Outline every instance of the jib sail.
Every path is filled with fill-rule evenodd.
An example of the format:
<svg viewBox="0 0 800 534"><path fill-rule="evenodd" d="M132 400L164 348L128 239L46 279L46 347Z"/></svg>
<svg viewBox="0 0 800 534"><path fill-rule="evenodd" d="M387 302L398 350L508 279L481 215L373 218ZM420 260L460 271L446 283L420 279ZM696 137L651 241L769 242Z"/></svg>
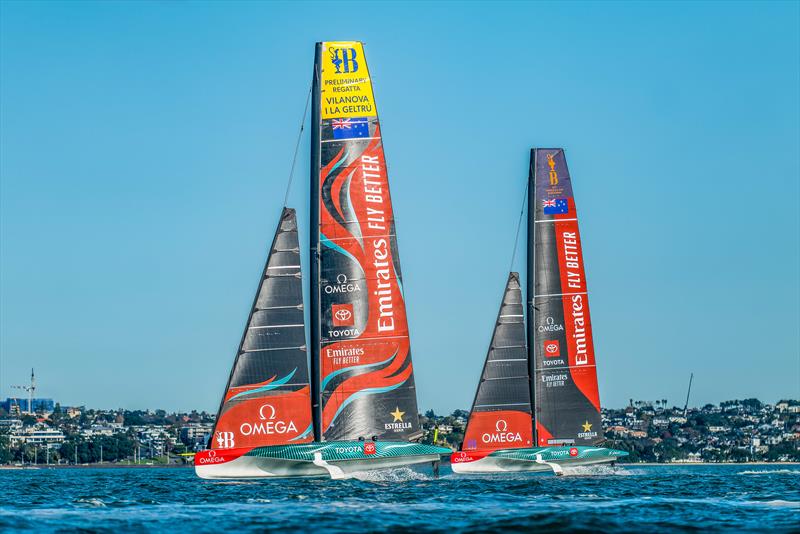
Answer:
<svg viewBox="0 0 800 534"><path fill-rule="evenodd" d="M463 450L524 448L532 446L532 429L529 374L522 297L518 273L512 272L508 278L489 349L468 422L462 447Z"/></svg>
<svg viewBox="0 0 800 534"><path fill-rule="evenodd" d="M313 395L318 424L317 438L323 440L348 440L362 438L411 439L420 434L413 372L395 226L379 122L363 45L359 42L323 42L316 46L312 129L312 281L312 372L315 390Z"/></svg>
<svg viewBox="0 0 800 534"><path fill-rule="evenodd" d="M585 274L575 201L563 149L532 149L529 181L529 232L528 283L529 315L528 338L531 354L531 371L537 442L539 446L571 444L580 445L595 444L603 439L600 414L600 407Z"/></svg>
<svg viewBox="0 0 800 534"><path fill-rule="evenodd" d="M284 208L237 353L217 418L211 444L212 449L222 449L310 442L313 438L309 381L305 336L300 259L296 215L293 209Z"/></svg>

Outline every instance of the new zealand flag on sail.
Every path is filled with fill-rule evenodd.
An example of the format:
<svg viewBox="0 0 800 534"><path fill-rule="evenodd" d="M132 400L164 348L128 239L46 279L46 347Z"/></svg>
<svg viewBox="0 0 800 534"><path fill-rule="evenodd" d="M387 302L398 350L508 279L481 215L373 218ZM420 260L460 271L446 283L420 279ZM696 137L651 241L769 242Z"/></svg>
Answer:
<svg viewBox="0 0 800 534"><path fill-rule="evenodd" d="M553 199L543 200L543 210L544 214L554 215L555 214L565 214L569 211L567 199L562 198L560 199Z"/></svg>
<svg viewBox="0 0 800 534"><path fill-rule="evenodd" d="M343 118L341 119L332 119L331 123L332 127L333 138L337 140L344 139L360 138L369 137L369 122L368 118Z"/></svg>

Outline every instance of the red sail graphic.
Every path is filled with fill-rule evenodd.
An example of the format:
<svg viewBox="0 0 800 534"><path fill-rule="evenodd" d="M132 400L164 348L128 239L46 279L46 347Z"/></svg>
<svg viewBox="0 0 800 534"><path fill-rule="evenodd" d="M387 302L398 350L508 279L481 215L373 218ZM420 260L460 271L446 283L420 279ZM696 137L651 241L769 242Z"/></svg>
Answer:
<svg viewBox="0 0 800 534"><path fill-rule="evenodd" d="M463 451L480 450L495 450L517 448L527 448L532 447L532 428L530 412L520 411L500 410L502 411L472 412L470 416L462 447Z"/></svg>
<svg viewBox="0 0 800 534"><path fill-rule="evenodd" d="M314 176L312 212L318 213L319 228L312 235L312 243L317 243L317 261L312 270L312 296L315 300L316 327L311 331L318 354L316 379L320 405L319 415L321 440L348 440L361 438L404 439L420 434L407 322L393 212L379 122L376 115L365 108L365 117L325 117L333 108L331 103L341 98L341 86L369 81L369 73L360 43L324 43L318 50L318 65L322 70L315 79L326 82L314 84L325 113L315 108L315 124L320 124L316 144L319 160L318 175ZM330 57L349 59L347 63L330 64Z"/></svg>

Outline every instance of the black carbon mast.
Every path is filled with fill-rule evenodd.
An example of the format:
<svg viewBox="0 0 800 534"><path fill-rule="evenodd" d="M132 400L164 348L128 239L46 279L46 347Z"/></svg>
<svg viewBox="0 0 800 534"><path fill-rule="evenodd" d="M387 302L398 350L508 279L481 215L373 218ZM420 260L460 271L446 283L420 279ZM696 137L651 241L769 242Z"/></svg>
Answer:
<svg viewBox="0 0 800 534"><path fill-rule="evenodd" d="M320 78L322 43L317 42L315 48L315 53L312 96L310 177L311 175L309 228L310 262L309 290L310 300L310 365L312 414L314 434L314 441L322 441L320 388L318 379L320 372L320 333L321 323L320 314L319 255L319 226L317 222L319 218L319 185L321 152L320 137Z"/></svg>
<svg viewBox="0 0 800 534"><path fill-rule="evenodd" d="M531 149L529 173L527 190L528 194L527 203L528 208L527 221L527 232L526 249L527 253L526 276L526 334L530 393L531 411L533 431L533 443L538 443L536 416L536 365L534 356L535 338L535 309L534 305L535 285L535 200L536 196L535 181L536 149Z"/></svg>

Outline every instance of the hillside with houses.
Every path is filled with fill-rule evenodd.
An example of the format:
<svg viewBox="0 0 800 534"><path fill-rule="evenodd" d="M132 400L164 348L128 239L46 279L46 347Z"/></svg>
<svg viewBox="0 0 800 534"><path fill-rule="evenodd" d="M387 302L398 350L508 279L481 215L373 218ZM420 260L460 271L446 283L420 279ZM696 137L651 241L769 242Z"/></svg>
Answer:
<svg viewBox="0 0 800 534"><path fill-rule="evenodd" d="M0 464L143 464L180 465L190 461L192 453L205 447L210 437L214 416L206 412L168 413L163 410L105 410L80 407L64 407L47 399L33 399L30 405L0 404ZM632 401L623 409L603 409L602 416L607 445L630 452L627 462L739 462L754 461L777 462L800 461L800 401L784 400L774 404L763 403L755 398L687 409L668 407L666 401ZM457 448L461 442L469 413L459 409L448 415L439 415L429 409L421 418L424 431L423 441Z"/></svg>

